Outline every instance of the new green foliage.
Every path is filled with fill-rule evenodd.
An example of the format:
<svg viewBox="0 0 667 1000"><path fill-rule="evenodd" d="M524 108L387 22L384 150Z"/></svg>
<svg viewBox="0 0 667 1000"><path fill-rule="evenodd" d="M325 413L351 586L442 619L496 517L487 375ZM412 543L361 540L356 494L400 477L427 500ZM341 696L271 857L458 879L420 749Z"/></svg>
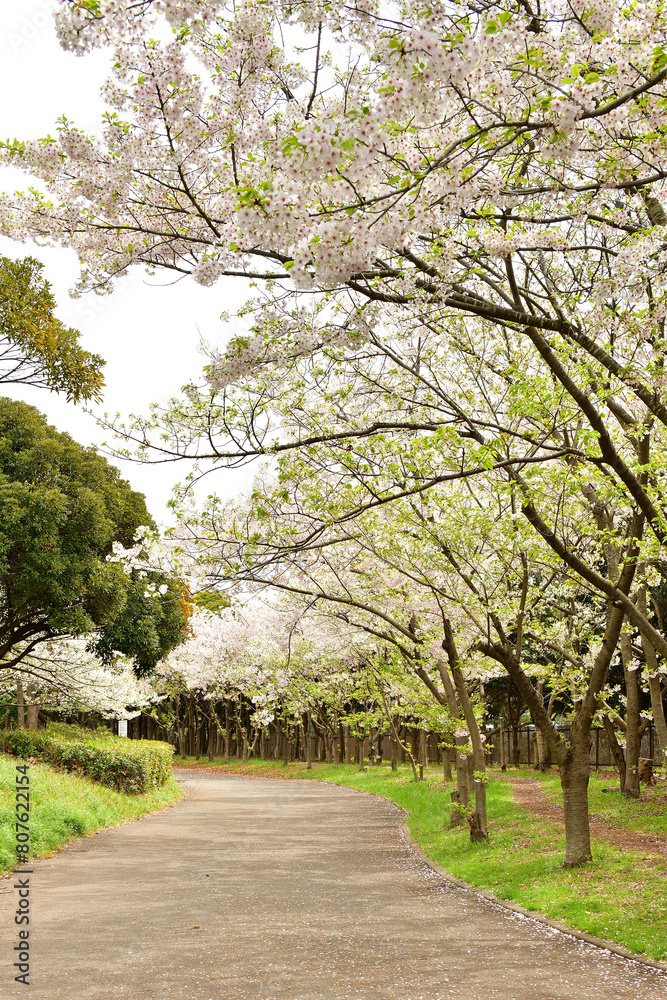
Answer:
<svg viewBox="0 0 667 1000"><path fill-rule="evenodd" d="M186 636L186 621L178 584L159 573L148 573L148 580L108 559L116 542L127 548L133 545L138 528L154 526L142 495L134 491L104 458L48 425L37 409L20 402L0 397L0 662L7 669L22 661L38 644L60 636L91 635L91 645L102 659L110 660L115 649L133 658L138 667L148 669Z"/></svg>
<svg viewBox="0 0 667 1000"><path fill-rule="evenodd" d="M54 314L55 302L48 283L42 277L43 264L33 258L27 257L17 262L0 256L0 382L30 384L64 393L69 401L101 400L104 379L102 373L103 361L99 356L84 350L79 343L79 332L64 325Z"/></svg>

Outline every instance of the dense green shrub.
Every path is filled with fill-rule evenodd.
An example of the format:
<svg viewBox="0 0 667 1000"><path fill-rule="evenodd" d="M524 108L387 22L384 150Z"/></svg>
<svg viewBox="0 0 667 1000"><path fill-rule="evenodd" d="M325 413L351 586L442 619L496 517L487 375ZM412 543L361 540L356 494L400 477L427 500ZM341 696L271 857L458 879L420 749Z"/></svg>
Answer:
<svg viewBox="0 0 667 1000"><path fill-rule="evenodd" d="M0 734L0 749L14 756L25 758L30 756L64 770L81 774L119 791L141 793L164 783L170 775L173 747L163 741L133 740L114 736L103 730L84 730L72 725L54 724L43 730L30 731L25 729L5 731Z"/></svg>

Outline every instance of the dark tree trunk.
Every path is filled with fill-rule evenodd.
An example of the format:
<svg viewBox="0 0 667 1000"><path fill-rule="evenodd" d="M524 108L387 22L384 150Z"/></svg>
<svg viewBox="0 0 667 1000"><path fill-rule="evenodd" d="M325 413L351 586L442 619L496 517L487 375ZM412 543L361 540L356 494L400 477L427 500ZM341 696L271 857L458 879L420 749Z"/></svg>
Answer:
<svg viewBox="0 0 667 1000"><path fill-rule="evenodd" d="M617 739L614 726L610 719L605 715L603 718L603 724L608 745L619 774L619 780L621 793L625 794L626 772L626 766L624 752Z"/></svg>
<svg viewBox="0 0 667 1000"><path fill-rule="evenodd" d="M332 741L333 763L334 768L338 768L339 764L340 751L339 736L339 730L338 711L334 709L333 714L333 737Z"/></svg>
<svg viewBox="0 0 667 1000"><path fill-rule="evenodd" d="M443 747L443 751L442 755L443 759L443 778L445 785L451 784L452 780L451 753L450 747Z"/></svg>
<svg viewBox="0 0 667 1000"><path fill-rule="evenodd" d="M214 744L217 728L209 721L207 724L207 754L209 761L213 761L214 757Z"/></svg>
<svg viewBox="0 0 667 1000"><path fill-rule="evenodd" d="M184 726L185 720L181 718L181 695L176 695L176 706L175 723L177 731L179 747L179 751L182 759L186 759L187 755L187 748L186 744Z"/></svg>
<svg viewBox="0 0 667 1000"><path fill-rule="evenodd" d="M507 768L507 754L506 735L504 719L501 716L499 724L500 761L501 771L505 772Z"/></svg>
<svg viewBox="0 0 667 1000"><path fill-rule="evenodd" d="M641 793L639 775L639 760L641 752L640 747L641 743L640 728L641 693L638 669L631 670L633 657L630 645L630 636L624 633L621 637L621 647L625 678L627 703L626 712L626 735L625 784L623 794L632 798L639 798Z"/></svg>
<svg viewBox="0 0 667 1000"><path fill-rule="evenodd" d="M306 712L304 728L305 729L304 742L306 757L306 766L307 770L312 769L312 744L311 733L312 725L311 712Z"/></svg>
<svg viewBox="0 0 667 1000"><path fill-rule="evenodd" d="M202 744L202 731L198 708L194 695L191 699L190 710L191 718L194 731L194 754L197 761L201 758Z"/></svg>
<svg viewBox="0 0 667 1000"><path fill-rule="evenodd" d="M224 705L225 715L225 731L224 754L224 763L228 764L230 758L231 736L231 711L229 699L225 699Z"/></svg>
<svg viewBox="0 0 667 1000"><path fill-rule="evenodd" d="M645 655L652 712L654 724L662 759L662 766L667 766L667 721L664 709L658 663L654 646L646 637L642 635L642 645ZM646 589L643 585L638 591L637 606L645 616L647 612L646 599ZM660 627L664 627L663 619L660 619Z"/></svg>

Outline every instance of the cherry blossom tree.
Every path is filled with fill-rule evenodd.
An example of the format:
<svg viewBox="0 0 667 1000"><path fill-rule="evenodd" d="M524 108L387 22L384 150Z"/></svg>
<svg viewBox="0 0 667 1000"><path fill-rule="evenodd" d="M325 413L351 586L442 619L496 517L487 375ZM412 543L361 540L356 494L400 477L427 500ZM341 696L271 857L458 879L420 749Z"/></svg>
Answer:
<svg viewBox="0 0 667 1000"><path fill-rule="evenodd" d="M342 519L454 481L504 470L502 492L564 567L604 605L604 638L590 673L581 745L626 622L639 631L657 715L659 657L667 657L663 625L644 590L655 593L662 570L665 526L664 493L664 273L665 15L662 5L516 0L434 7L257 4L232 8L213 2L127 5L110 2L64 5L59 20L62 44L78 53L100 43L114 49L114 72L104 92L110 106L100 136L87 136L63 119L56 138L3 145L3 157L40 178L41 190L5 199L0 216L4 232L74 247L84 265L83 287L108 288L130 265L183 274L210 286L227 274L269 282L255 322L224 353L213 348L204 385L127 434L159 459L183 455L230 465L265 452L309 454L336 473L327 489L352 488ZM561 523L558 498L586 505L586 544ZM485 650L510 670L515 651L500 635ZM388 320L410 329L410 353L386 332ZM308 402L308 391L326 382L325 404ZM348 406L350 370L364 391ZM331 519L327 513L310 536L314 548ZM625 646L626 686L635 682ZM442 371L453 343L457 363Z"/></svg>
<svg viewBox="0 0 667 1000"><path fill-rule="evenodd" d="M3 671L0 677L0 696L9 696L18 705L20 726L25 720L20 717L26 712L28 728L37 728L40 709L69 714L78 711L94 712L107 719L134 718L160 700L160 696L147 678L137 678L130 659L117 655L112 664L104 665L89 649L86 639L53 639L40 649L32 651L21 663L21 670Z"/></svg>
<svg viewBox="0 0 667 1000"><path fill-rule="evenodd" d="M415 498L358 513L358 497L341 488L340 469L334 476L323 472L321 451L309 460L282 462L278 487L255 489L249 510L212 507L190 526L209 552L217 541L220 577L270 585L338 609L335 615L395 646L441 704L451 701L445 672L436 660L427 671L420 649L426 638L416 621L430 616L425 635L440 635L454 680L461 680L457 631L468 659L473 651L501 664L520 690L559 767L564 791L568 866L590 858L587 807L591 726L607 695L607 680L624 618L585 586L518 514L515 492L494 473L476 477L473 491L465 481L430 490ZM619 575L619 548L609 527L598 532L595 519L582 511L582 483L577 483L576 468L540 467L541 484L531 483L535 494L558 506L561 535L593 564L606 557L611 578ZM552 723L540 692L546 679L552 687L568 691L574 706L567 738ZM464 714L472 739L477 771L484 772L484 756L464 693L459 690L452 715ZM628 664L625 686L632 692L636 670ZM628 761L637 781L638 743ZM363 459L358 455L358 482L363 480ZM376 475L366 487L370 493L378 488ZM634 576L634 556L623 571ZM632 714L628 707L627 732L633 731ZM350 505L357 511L353 521L347 517ZM555 655L545 661L545 648ZM354 460L348 453L348 472Z"/></svg>

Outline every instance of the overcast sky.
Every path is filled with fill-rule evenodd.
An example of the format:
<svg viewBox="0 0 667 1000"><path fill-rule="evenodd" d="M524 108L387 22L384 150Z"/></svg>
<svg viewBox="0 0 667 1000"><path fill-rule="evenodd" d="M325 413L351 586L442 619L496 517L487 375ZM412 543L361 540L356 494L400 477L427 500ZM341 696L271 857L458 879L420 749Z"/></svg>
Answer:
<svg viewBox="0 0 667 1000"><path fill-rule="evenodd" d="M75 253L66 250L22 244L0 237L0 254L15 258L29 253L43 261L58 302L57 314L64 322L81 330L84 347L105 357L107 386L101 412L147 412L150 402L166 402L188 380L197 378L205 361L198 350L201 337L213 343L223 343L228 333L219 319L221 311L231 311L243 302L247 289L242 279L204 288L186 278L174 284L168 275L149 278L134 269L113 294L102 298L91 294L74 300L68 294L80 275ZM107 73L108 57L99 52L79 58L60 50L52 24L53 0L5 0L0 6L0 91L3 95L0 117L0 138L37 138L54 131L57 118L64 114L83 130L96 130L104 107L98 91ZM3 394L21 398L40 409L59 430L67 431L82 444L99 444L110 436L99 429L91 416L52 393L27 387L3 387ZM185 464L145 466L125 462L116 463L135 488L146 494L151 512L158 521L170 519L166 506L173 484L186 475ZM249 471L219 473L207 481L207 491L230 495L247 483ZM19 172L0 167L0 189L12 191L26 186L26 179Z"/></svg>

